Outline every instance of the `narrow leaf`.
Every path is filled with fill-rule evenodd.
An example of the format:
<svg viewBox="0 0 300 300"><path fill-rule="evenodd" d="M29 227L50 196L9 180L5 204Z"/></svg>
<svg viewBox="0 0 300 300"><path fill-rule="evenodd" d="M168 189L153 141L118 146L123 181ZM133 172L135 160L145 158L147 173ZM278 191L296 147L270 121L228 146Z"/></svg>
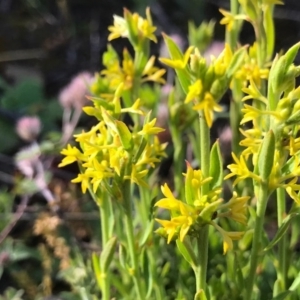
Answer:
<svg viewBox="0 0 300 300"><path fill-rule="evenodd" d="M283 220L282 224L278 230L275 236L268 246L263 250L266 251L270 250L273 246L277 244L283 236L285 234L286 234L288 228L291 222L295 217L299 216L299 213L293 213L289 215Z"/></svg>
<svg viewBox="0 0 300 300"><path fill-rule="evenodd" d="M128 128L126 124L121 121L116 120L115 122L117 130L119 136L124 149L128 151L132 149L133 145L132 141L132 137L131 133Z"/></svg>
<svg viewBox="0 0 300 300"><path fill-rule="evenodd" d="M114 255L117 242L117 238L116 237L112 237L106 244L100 256L100 260L101 270L104 272L106 272L112 260Z"/></svg>
<svg viewBox="0 0 300 300"><path fill-rule="evenodd" d="M184 242L182 242L178 239L177 238L176 243L178 248L180 252L186 260L191 266L195 266L197 264L197 260L192 248L191 244L187 241L187 239L186 238Z"/></svg>

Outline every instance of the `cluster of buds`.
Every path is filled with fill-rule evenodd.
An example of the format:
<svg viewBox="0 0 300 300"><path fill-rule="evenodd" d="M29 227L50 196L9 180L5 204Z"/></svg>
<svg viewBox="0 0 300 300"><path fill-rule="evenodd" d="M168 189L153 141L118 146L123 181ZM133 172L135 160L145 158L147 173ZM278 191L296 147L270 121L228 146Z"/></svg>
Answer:
<svg viewBox="0 0 300 300"><path fill-rule="evenodd" d="M211 56L211 62L207 63L206 59L202 56L197 48L190 46L183 54L174 41L169 36L163 35L170 54L171 58L161 58L160 61L170 67L174 68L176 72L181 85L186 95L185 103L193 102L194 104L193 109L197 111L203 111L208 126L211 127L213 120L213 111L221 111L222 109L218 103L228 88L231 80L234 74L238 69L242 63L246 54L246 48L241 48L233 54L229 46L225 44L225 48L217 58Z"/></svg>

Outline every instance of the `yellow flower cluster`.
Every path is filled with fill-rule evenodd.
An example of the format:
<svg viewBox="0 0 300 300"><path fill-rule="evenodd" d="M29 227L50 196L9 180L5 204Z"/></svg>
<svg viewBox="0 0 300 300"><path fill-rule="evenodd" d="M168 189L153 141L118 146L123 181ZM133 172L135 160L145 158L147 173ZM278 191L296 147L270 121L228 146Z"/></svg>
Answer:
<svg viewBox="0 0 300 300"><path fill-rule="evenodd" d="M220 198L221 188L216 188L204 195L201 194L201 188L204 184L208 183L213 179L210 177L204 178L201 170L193 170L189 164L186 176L185 191L186 197L185 202L179 199L176 199L167 184L161 187L162 192L165 197L158 201L155 205L156 206L170 211L171 219L167 220L156 219L164 228L159 228L157 232L167 237L168 244L174 239L178 238L182 242L186 236L197 237L199 231L203 226L210 225L214 226L221 234L223 239L223 245L224 253L233 248L232 240L242 238L243 232L228 232L221 228L213 219L224 217L229 218L243 224L246 224L247 218L247 208L246 203L250 197L238 197L235 192L233 196L227 203L222 204L223 200Z"/></svg>
<svg viewBox="0 0 300 300"><path fill-rule="evenodd" d="M148 123L146 122L142 129L136 133L130 133L125 123L114 119L102 108L102 112L103 120L96 125L92 127L90 131L85 132L75 135L77 141L80 145L81 151L76 147L69 145L61 153L66 156L58 167L62 167L73 162L78 161L81 172L72 182L81 183L82 190L84 193L90 188L95 195L99 188L109 190L113 195L115 191L111 190L111 181L115 180L120 184L125 180L129 180L143 186L148 186L147 182L143 179L148 173L150 167L154 167L160 160L165 155L164 150L166 145L160 143L157 137L155 136L152 143L144 143L150 135L154 135L164 130L155 126L156 118ZM129 174L127 170L130 170Z"/></svg>
<svg viewBox="0 0 300 300"><path fill-rule="evenodd" d="M181 83L186 93L185 103L193 102L193 109L197 111L203 111L205 119L209 127L211 127L213 122L213 115L214 111L220 112L223 108L218 103L230 85L230 81L242 62L246 51L243 47L233 54L228 44L226 44L224 49L220 55L216 58L212 56L209 64L201 54L198 49L191 46L182 54L175 44L169 37L164 36L171 54L171 59L167 58L160 58L160 61L172 68L174 68L179 75L179 79L181 79Z"/></svg>

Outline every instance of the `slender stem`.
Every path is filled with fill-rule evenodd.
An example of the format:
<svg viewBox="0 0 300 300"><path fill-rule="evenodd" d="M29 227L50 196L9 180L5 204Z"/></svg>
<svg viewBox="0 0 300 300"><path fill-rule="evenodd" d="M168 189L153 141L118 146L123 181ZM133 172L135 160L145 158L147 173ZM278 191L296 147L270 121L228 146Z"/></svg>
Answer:
<svg viewBox="0 0 300 300"><path fill-rule="evenodd" d="M102 243L102 248L104 248L110 237L109 230L109 219L113 216L110 216L109 199L108 195L105 191L101 194L101 198L99 202L100 203L99 207L100 211L101 233ZM105 300L109 300L110 298L110 281L109 274L108 270L101 270L101 285L102 299Z"/></svg>
<svg viewBox="0 0 300 300"><path fill-rule="evenodd" d="M177 196L180 197L184 197L183 193L184 191L182 187L183 162L185 158L185 149L183 143L181 134L178 129L179 128L173 128L176 126L171 124L170 129L174 146L174 152L173 156L174 166L174 175L175 191Z"/></svg>
<svg viewBox="0 0 300 300"><path fill-rule="evenodd" d="M287 235L285 234L278 243L278 255L279 265L277 269L277 277L280 282L280 290L277 292L281 292L286 290L287 268ZM286 213L286 198L284 189L280 188L278 188L276 192L277 192L277 213L278 227L280 227L281 226Z"/></svg>
<svg viewBox="0 0 300 300"><path fill-rule="evenodd" d="M208 226L204 226L200 231L197 240L197 244L196 251L198 263L195 269L196 281L196 294L201 289L206 290L207 263L208 261ZM210 131L204 116L203 110L199 112L200 124L200 160L201 170L204 177L208 177L210 164L209 158L210 152ZM207 194L209 190L209 183L202 185L201 194L203 195Z"/></svg>
<svg viewBox="0 0 300 300"><path fill-rule="evenodd" d="M264 217L265 213L269 194L268 192L268 188L266 184L261 184L261 185L258 191L257 199L256 216L254 232L251 253L250 264L250 268L246 293L246 300L251 300L256 273L257 266L259 261L259 257L261 245L261 237L262 237Z"/></svg>
<svg viewBox="0 0 300 300"><path fill-rule="evenodd" d="M235 49L237 45L237 41L239 32L239 27L237 21L235 21L230 31L226 31L226 44L227 42L230 46L233 51ZM239 9L239 4L238 0L230 0L230 10L233 15L239 14L238 13Z"/></svg>
<svg viewBox="0 0 300 300"><path fill-rule="evenodd" d="M126 208L125 217L125 225L129 256L130 256L132 265L130 270L130 274L132 275L138 299L145 299L144 292L142 288L141 279L138 263L138 256L136 251L135 242L133 222L132 208L131 197L132 197L131 192L131 184L129 180L125 180L123 188L124 198Z"/></svg>
<svg viewBox="0 0 300 300"><path fill-rule="evenodd" d="M208 255L208 225L207 225L201 229L199 235L197 239L197 256L198 264L194 270L196 279L196 293L200 291L202 288L205 292L206 286L207 269Z"/></svg>

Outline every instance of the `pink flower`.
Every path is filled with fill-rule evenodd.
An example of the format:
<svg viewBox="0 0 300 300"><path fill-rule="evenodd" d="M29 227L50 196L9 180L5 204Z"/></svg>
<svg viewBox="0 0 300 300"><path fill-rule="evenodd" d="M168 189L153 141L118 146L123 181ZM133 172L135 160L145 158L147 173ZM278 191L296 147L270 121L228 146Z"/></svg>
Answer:
<svg viewBox="0 0 300 300"><path fill-rule="evenodd" d="M16 131L17 133L23 140L28 141L34 141L37 137L40 132L41 128L41 123L38 117L24 116L17 121L16 127Z"/></svg>
<svg viewBox="0 0 300 300"><path fill-rule="evenodd" d="M59 95L59 101L62 107L66 108L73 107L77 109L81 109L85 104L87 100L85 96L89 94L89 92L88 88L91 83L93 79L93 76L88 72L81 72L73 78L69 84L64 88L61 91Z"/></svg>

